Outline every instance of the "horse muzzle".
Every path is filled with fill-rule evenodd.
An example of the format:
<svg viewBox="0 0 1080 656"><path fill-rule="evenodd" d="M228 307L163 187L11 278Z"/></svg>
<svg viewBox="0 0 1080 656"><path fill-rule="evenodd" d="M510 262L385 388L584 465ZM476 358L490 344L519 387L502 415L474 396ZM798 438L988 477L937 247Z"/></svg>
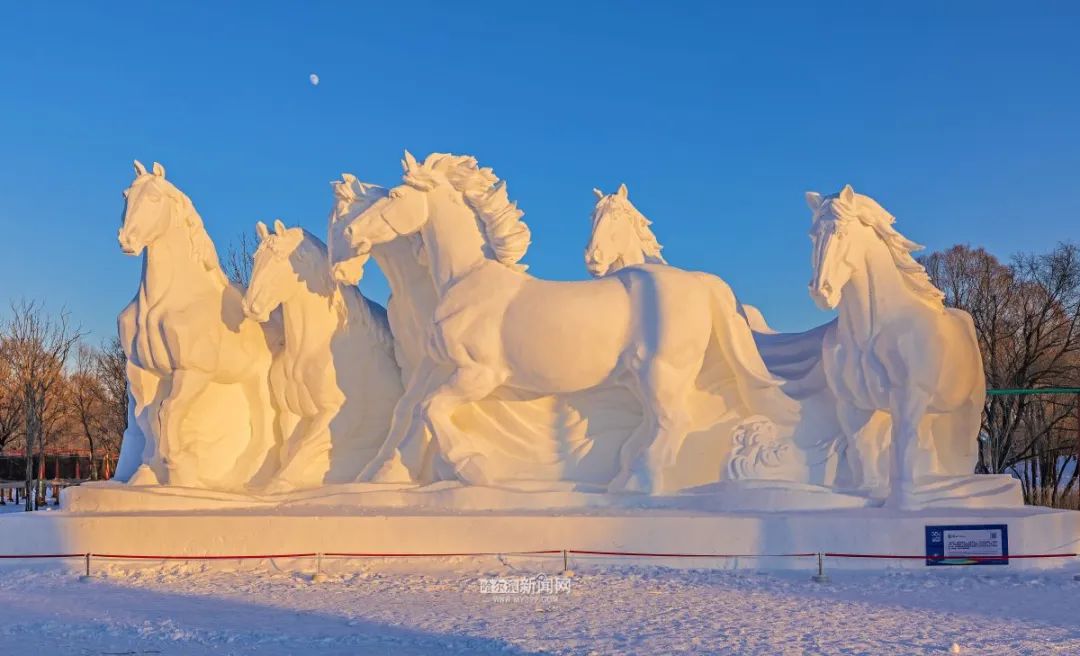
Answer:
<svg viewBox="0 0 1080 656"><path fill-rule="evenodd" d="M242 304L242 308L244 313L247 318L260 323L264 323L270 319L270 312L260 310L255 307L255 304L247 299L245 299Z"/></svg>
<svg viewBox="0 0 1080 656"><path fill-rule="evenodd" d="M118 235L118 243L122 252L126 255L132 256L136 256L140 255L145 247L145 245L141 243L135 243L121 231Z"/></svg>
<svg viewBox="0 0 1080 656"><path fill-rule="evenodd" d="M830 284L826 283L819 285L812 283L807 288L812 299L819 309L826 310L832 310L836 308L840 300L840 294L835 292Z"/></svg>

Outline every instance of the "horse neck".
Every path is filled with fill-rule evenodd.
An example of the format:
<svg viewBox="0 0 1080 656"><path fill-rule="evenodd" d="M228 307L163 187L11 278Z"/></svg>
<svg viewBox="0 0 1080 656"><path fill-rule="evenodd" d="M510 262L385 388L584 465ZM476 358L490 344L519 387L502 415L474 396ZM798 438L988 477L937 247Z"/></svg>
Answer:
<svg viewBox="0 0 1080 656"><path fill-rule="evenodd" d="M316 344L324 344L339 329L339 309L335 306L333 294L336 290L330 284L325 287L309 286L302 281L298 283L299 289L281 304L287 349L294 354L307 353L306 343L314 338Z"/></svg>
<svg viewBox="0 0 1080 656"><path fill-rule="evenodd" d="M478 218L472 209L463 203L444 201L432 208L430 217L421 230L424 247L429 258L431 276L437 292L441 295L452 285L487 260L485 249L486 244Z"/></svg>
<svg viewBox="0 0 1080 656"><path fill-rule="evenodd" d="M187 228L180 223L172 226L162 235L146 246L143 265L143 273L141 285L147 298L153 302L165 297L170 289L177 283L186 291L197 291L201 285L207 288L223 288L223 284L217 284L215 278L195 255Z"/></svg>
<svg viewBox="0 0 1080 656"><path fill-rule="evenodd" d="M840 329L858 341L866 341L893 318L910 312L910 306L919 302L914 293L907 286L901 273L894 263L888 248L882 241L874 238L864 252L862 260L858 262L854 272L842 291L838 314Z"/></svg>

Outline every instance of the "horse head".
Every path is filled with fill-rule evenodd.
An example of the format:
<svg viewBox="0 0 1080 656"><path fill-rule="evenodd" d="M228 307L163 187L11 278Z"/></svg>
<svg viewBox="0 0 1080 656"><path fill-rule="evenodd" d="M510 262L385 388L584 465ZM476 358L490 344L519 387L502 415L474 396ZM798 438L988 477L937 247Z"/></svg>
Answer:
<svg viewBox="0 0 1080 656"><path fill-rule="evenodd" d="M334 192L334 204L330 212L327 239L330 266L335 280L343 284L356 285L362 275L364 265L368 256L359 256L345 235L345 231L353 219L377 201L387 196L388 190L380 186L359 181L353 174L344 173L341 181L331 182Z"/></svg>
<svg viewBox="0 0 1080 656"><path fill-rule="evenodd" d="M311 280L312 275L304 270L319 263L308 261L313 259L300 248L306 237L305 233L300 227L286 228L281 220L275 220L273 234L262 221L256 224L259 245L254 255L254 263L250 281L243 300L243 309L246 317L259 322L266 322L275 308L286 302L303 286Z"/></svg>
<svg viewBox="0 0 1080 656"><path fill-rule="evenodd" d="M125 254L136 256L141 254L146 247L165 234L173 223L173 214L182 196L177 188L165 180L165 169L159 164L154 162L151 173L138 161L134 161L136 177L130 186L123 192L125 203L122 225L118 234L118 239L121 249Z"/></svg>
<svg viewBox="0 0 1080 656"><path fill-rule="evenodd" d="M835 309L840 302L842 290L856 270L856 266L860 260L860 251L865 248L865 239L860 239L862 223L858 219L858 199L852 187L847 184L840 193L825 197L815 192L807 192L806 199L812 213L812 223L809 234L812 244L812 276L809 286L809 294L821 309Z"/></svg>
<svg viewBox="0 0 1080 656"><path fill-rule="evenodd" d="M646 263L666 263L660 252L662 247L649 227L650 223L629 200L627 187L623 183L614 194L606 195L598 189L593 190L598 200L592 214L592 233L585 251L586 266L591 275L598 277L614 272L623 267Z"/></svg>

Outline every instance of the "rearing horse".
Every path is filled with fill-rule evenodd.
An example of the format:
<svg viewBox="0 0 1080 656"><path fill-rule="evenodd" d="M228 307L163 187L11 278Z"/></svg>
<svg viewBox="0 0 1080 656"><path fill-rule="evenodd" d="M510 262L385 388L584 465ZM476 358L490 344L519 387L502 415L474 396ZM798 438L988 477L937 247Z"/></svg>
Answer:
<svg viewBox="0 0 1080 656"><path fill-rule="evenodd" d="M376 245L419 232L438 298L427 353L437 366L421 380L414 376L404 396L418 399L416 419L430 430L454 470L467 482L482 484L490 481L487 459L450 417L459 406L485 398L501 387L541 394L575 392L615 381L631 387L643 404L644 420L620 452L620 470L609 489L653 493L666 490L662 471L674 463L691 423L686 398L705 362L706 351L714 344L737 381L739 405L751 413L765 410L780 392L757 353L750 330L736 311L735 297L719 279L667 267L632 267L596 281L552 282L528 277L517 263L529 244L529 233L516 206L508 200L504 183L470 157L433 154L421 165L407 153L403 162L405 182L357 216L344 231L362 262ZM386 445L391 449L407 437L409 428L394 428Z"/></svg>
<svg viewBox="0 0 1080 656"><path fill-rule="evenodd" d="M226 279L211 241L190 199L165 179L165 169L155 162L151 173L135 161L136 179L124 193L127 202L118 240L124 254L138 256L145 250L142 279L137 295L118 318L120 336L128 361L136 407L150 409L148 441L142 460L170 485L195 486L206 484L199 478L201 441L182 432L182 423L199 396L213 383L239 385L245 394L250 415L250 435L219 438L239 440L236 459L222 484L239 488L251 482L255 475L272 466L275 442L272 408L268 390L268 374L272 358L271 341L261 325L245 318L241 306L242 291Z"/></svg>
<svg viewBox="0 0 1080 656"><path fill-rule="evenodd" d="M838 194L826 197L810 191L806 198L812 212L813 274L808 291L822 309L838 309L838 321L830 326L823 341L823 359L828 382L838 400L838 417L849 443L848 456L858 484L869 492L890 483L889 505L917 508L916 486L931 477L973 474L986 383L973 324L967 312L943 307L942 293L933 286L925 270L909 253L920 248L893 228L894 218L870 197L855 193L849 184Z"/></svg>

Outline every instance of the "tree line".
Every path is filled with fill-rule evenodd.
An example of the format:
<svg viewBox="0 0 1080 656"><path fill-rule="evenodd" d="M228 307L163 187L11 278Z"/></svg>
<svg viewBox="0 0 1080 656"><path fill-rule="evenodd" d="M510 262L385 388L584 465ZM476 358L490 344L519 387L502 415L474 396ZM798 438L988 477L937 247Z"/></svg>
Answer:
<svg viewBox="0 0 1080 656"><path fill-rule="evenodd" d="M946 305L964 310L972 316L989 390L1080 389L1080 247L1067 241L1044 253L1021 253L1004 262L982 248L960 245L920 257L935 285L944 292ZM95 455L117 455L127 418L126 358L116 337L99 345L88 344L65 310L50 315L43 304L32 301L12 302L8 319L0 324L0 451L18 446L27 457L27 491L32 485L31 456L53 446L82 446ZM977 473L1012 474L1019 478L1028 504L1080 507L1080 393L992 393L987 397L978 444ZM228 277L241 286L247 286L255 243L244 233L230 245L225 263Z"/></svg>
<svg viewBox="0 0 1080 656"><path fill-rule="evenodd" d="M44 495L44 483L34 470L35 455L42 464L47 449L87 449L90 454L90 478L97 478L96 462L103 455L115 461L127 420L126 357L117 337L96 346L85 341L83 331L73 323L67 310L51 314L44 304L37 301L22 300L11 303L7 317L0 324L0 452L9 453L17 449L25 458L25 510L32 510Z"/></svg>
<svg viewBox="0 0 1080 656"><path fill-rule="evenodd" d="M1004 263L980 247L958 246L920 258L936 286L944 292L946 304L971 313L982 356L988 389L1005 392L988 394L979 439L978 473L1010 473L1020 478L1027 503L1078 508L1078 456L1080 452L1080 393L1020 393L1007 390L1047 390L1080 387L1080 246L1063 242L1047 253L1021 253Z"/></svg>

